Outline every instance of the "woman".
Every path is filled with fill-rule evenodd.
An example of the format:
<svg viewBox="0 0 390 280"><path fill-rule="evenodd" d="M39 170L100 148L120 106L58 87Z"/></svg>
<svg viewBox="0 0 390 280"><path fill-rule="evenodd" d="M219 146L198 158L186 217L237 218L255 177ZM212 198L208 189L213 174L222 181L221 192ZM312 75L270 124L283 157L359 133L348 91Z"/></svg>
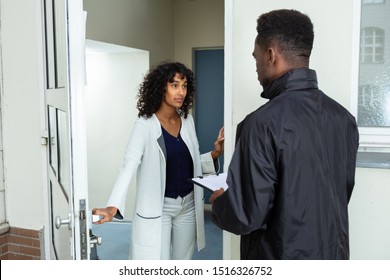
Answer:
<svg viewBox="0 0 390 280"><path fill-rule="evenodd" d="M208 153L200 155L198 142L192 116L188 113L192 105L195 88L194 73L181 63L164 63L149 71L139 89L137 108L139 112L129 140L123 164L113 189L106 208L94 209L92 213L103 217L97 224L108 222L115 218L121 219L129 182L137 170L137 191L134 215L132 221L132 235L130 251L130 259L191 259L196 243L199 251L205 247L204 219L204 198L203 189L192 184L188 179L207 173L214 173L218 171L215 164L217 159L223 152L224 133L222 127L214 144L214 150Z"/></svg>

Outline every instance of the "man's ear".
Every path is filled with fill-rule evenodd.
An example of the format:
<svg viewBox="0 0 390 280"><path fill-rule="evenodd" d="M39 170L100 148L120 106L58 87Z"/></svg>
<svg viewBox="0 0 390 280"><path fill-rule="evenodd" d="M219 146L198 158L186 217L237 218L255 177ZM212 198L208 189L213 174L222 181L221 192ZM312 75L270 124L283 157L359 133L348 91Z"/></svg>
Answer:
<svg viewBox="0 0 390 280"><path fill-rule="evenodd" d="M269 49L268 47L268 51L267 53L268 57L268 61L269 65L275 64L276 59L277 57L277 53L275 49L271 47Z"/></svg>

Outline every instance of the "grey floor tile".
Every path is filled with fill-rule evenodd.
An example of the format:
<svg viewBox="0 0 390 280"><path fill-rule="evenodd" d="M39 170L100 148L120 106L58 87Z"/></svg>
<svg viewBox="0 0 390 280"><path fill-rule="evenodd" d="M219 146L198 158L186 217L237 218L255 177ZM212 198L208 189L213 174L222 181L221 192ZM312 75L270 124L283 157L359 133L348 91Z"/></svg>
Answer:
<svg viewBox="0 0 390 280"><path fill-rule="evenodd" d="M129 258L129 251L131 231L131 223L121 222L111 222L105 224L92 226L92 230L93 234L102 237L102 244L97 246L97 252L99 260L125 260ZM212 223L211 218L211 213L206 210L205 215L206 245L206 248L199 252L196 250L193 256L194 260L222 260L222 230Z"/></svg>

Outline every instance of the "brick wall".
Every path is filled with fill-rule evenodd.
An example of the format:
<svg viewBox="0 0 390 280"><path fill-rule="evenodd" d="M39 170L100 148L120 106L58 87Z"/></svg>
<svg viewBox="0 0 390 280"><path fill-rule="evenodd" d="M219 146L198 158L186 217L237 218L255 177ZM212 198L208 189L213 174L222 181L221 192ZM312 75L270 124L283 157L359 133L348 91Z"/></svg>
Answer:
<svg viewBox="0 0 390 280"><path fill-rule="evenodd" d="M9 231L0 235L0 260L41 260L41 235L40 231L18 228L10 227Z"/></svg>

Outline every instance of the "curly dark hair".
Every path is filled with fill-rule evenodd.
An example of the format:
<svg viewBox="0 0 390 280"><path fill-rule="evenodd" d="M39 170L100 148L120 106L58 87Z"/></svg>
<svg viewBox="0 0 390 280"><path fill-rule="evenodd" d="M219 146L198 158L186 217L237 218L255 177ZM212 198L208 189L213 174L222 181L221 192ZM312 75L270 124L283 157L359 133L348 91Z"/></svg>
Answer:
<svg viewBox="0 0 390 280"><path fill-rule="evenodd" d="M195 91L195 78L194 73L183 64L178 62L166 62L160 64L148 72L145 77L139 88L138 95L137 108L139 111L138 116L149 118L159 110L165 94L168 82L172 82L176 74L180 75L182 79L187 78L187 94L184 100L182 107L178 109L178 113L185 118L187 118L190 109L192 108Z"/></svg>
<svg viewBox="0 0 390 280"><path fill-rule="evenodd" d="M280 9L282 10L275 10L261 15L257 20L257 32L256 43L260 46L267 48L273 45L276 45L284 55L284 58L292 63L301 62L308 63L313 45L314 37L313 24L308 16L298 11L294 10Z"/></svg>

